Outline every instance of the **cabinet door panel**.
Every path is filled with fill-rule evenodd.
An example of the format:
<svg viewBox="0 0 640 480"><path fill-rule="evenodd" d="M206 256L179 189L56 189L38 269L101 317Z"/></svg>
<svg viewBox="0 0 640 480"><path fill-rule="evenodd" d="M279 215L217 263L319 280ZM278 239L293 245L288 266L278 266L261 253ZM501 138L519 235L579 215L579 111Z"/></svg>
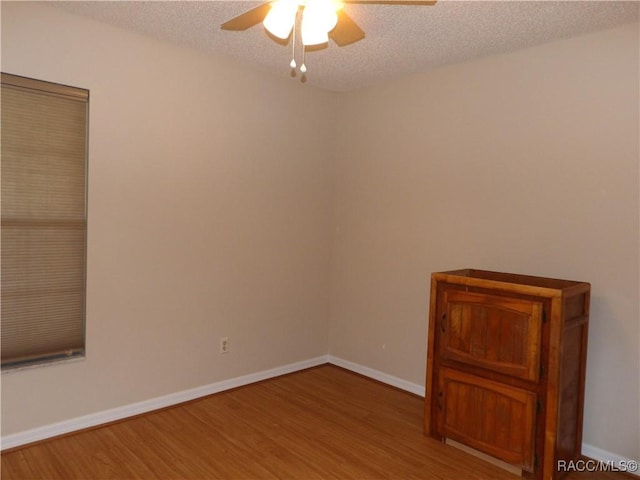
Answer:
<svg viewBox="0 0 640 480"><path fill-rule="evenodd" d="M534 463L534 434L536 397L535 393L473 376L454 370L443 368L440 373L438 428L441 435L460 442L528 471L533 471Z"/></svg>
<svg viewBox="0 0 640 480"><path fill-rule="evenodd" d="M540 348L542 313L542 303L534 301L454 290L445 291L440 336L442 358L449 359L478 366L523 379L537 381L539 377L540 365Z"/></svg>

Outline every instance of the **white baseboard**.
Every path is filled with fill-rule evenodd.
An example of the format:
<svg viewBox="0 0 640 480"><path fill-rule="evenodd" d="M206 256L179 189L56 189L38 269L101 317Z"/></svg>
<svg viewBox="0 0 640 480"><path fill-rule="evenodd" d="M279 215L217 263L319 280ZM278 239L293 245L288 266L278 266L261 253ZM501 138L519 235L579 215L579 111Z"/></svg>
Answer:
<svg viewBox="0 0 640 480"><path fill-rule="evenodd" d="M425 391L424 387L376 370L334 356L326 355L284 366L206 385L95 413L4 436L0 437L0 450L8 449L73 432L120 420L220 392L326 363L330 363L381 382L418 395L425 396Z"/></svg>
<svg viewBox="0 0 640 480"><path fill-rule="evenodd" d="M371 368L330 355L328 357L328 362L335 365L349 370L398 388L423 397L425 396L425 387L399 378Z"/></svg>
<svg viewBox="0 0 640 480"><path fill-rule="evenodd" d="M198 387L151 399L64 421L1 437L0 442L0 449L4 450L84 429L115 421L188 401L234 388L323 364L328 363L328 356L323 356L299 362Z"/></svg>
<svg viewBox="0 0 640 480"><path fill-rule="evenodd" d="M582 445L582 455L599 462L603 462L606 466L618 468L636 476L640 476L640 472L638 470L638 463L640 459L629 459L588 444L584 443Z"/></svg>

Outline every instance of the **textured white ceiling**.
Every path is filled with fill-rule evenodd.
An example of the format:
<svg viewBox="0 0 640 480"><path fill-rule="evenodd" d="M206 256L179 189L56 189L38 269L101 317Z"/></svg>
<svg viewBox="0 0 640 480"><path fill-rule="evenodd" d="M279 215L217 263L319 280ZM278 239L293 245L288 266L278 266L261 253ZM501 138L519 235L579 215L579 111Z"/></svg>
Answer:
<svg viewBox="0 0 640 480"><path fill-rule="evenodd" d="M364 40L342 48L332 42L322 50L307 53L307 84L334 91L346 91L372 85L441 65L524 48L561 38L639 21L640 1L463 1L441 0L434 6L345 5L345 10L367 34ZM290 77L291 46L280 45L268 37L261 24L243 32L220 31L220 24L263 2L231 1L90 1L52 2L48 4L80 15L232 59L243 65L286 77ZM291 80L300 81L300 74Z"/></svg>

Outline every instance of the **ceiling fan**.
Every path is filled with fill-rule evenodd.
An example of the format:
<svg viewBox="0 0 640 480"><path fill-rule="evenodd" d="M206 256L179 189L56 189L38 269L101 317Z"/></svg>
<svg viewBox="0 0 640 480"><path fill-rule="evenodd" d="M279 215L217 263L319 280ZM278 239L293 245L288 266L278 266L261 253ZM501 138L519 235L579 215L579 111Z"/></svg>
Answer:
<svg viewBox="0 0 640 480"><path fill-rule="evenodd" d="M222 24L220 29L235 31L243 31L262 22L266 30L277 40L288 42L289 37L293 36L294 57L290 65L293 70L296 66L295 58L296 26L301 15L300 27L303 50L303 61L300 69L303 74L306 70L304 62L304 54L306 47L326 44L330 38L340 47L346 46L361 40L365 37L365 32L342 10L343 4L367 4L431 6L435 4L436 0L274 0L260 5Z"/></svg>

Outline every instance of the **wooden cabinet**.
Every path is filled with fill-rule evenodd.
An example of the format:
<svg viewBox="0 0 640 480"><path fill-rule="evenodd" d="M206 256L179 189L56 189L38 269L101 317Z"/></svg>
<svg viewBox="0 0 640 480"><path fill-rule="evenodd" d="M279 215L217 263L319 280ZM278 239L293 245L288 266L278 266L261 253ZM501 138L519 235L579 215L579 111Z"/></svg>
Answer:
<svg viewBox="0 0 640 480"><path fill-rule="evenodd" d="M432 274L431 287L425 411L425 433L443 440L449 438L522 469L524 477L547 480L558 478L557 460L577 460L581 453L584 387L590 292L589 283L467 269Z"/></svg>

